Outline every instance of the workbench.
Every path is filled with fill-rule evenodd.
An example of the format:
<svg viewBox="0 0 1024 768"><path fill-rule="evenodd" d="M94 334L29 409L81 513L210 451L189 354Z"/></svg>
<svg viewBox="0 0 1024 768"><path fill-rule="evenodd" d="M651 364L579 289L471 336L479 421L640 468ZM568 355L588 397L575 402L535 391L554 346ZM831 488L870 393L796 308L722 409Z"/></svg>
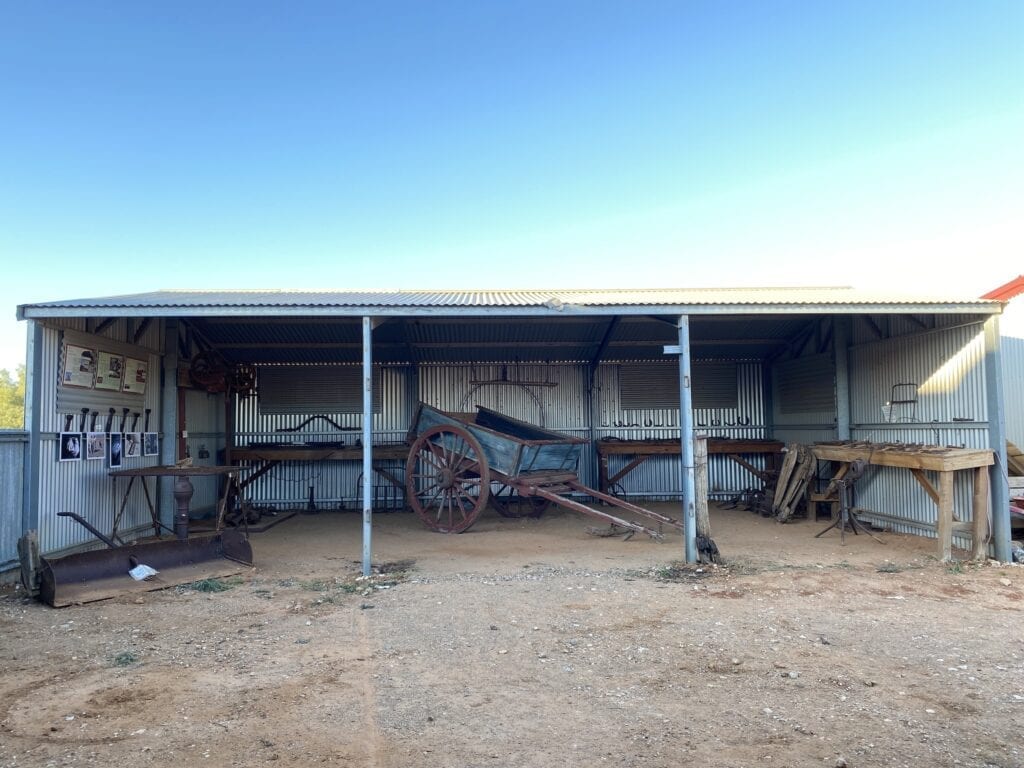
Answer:
<svg viewBox="0 0 1024 768"><path fill-rule="evenodd" d="M678 439L623 440L605 438L597 441L597 452L599 463L599 490L605 493L636 468L654 456L667 455L681 455L681 443ZM775 440L751 439L707 438L708 454L725 455L757 477L761 482L766 483L772 480L777 470L778 457L783 453L784 443ZM613 475L609 475L609 455L631 456L635 457ZM768 456L765 469L761 469L743 458L744 455L763 455Z"/></svg>
<svg viewBox="0 0 1024 768"><path fill-rule="evenodd" d="M191 477L229 477L219 503L218 530L228 495L236 477L244 468L236 466L201 466L157 465L153 466L113 471L109 473L114 480L116 486L117 478L128 477L129 481L119 509L114 518L112 538L116 538L118 525L128 501L131 490L136 478L140 478L156 533L159 537L162 525L145 481L145 477L174 477L173 494L175 501L174 527L173 531L179 540L187 540L188 534L190 501L194 493L194 487L190 481Z"/></svg>
<svg viewBox="0 0 1024 768"><path fill-rule="evenodd" d="M944 561L951 560L952 532L972 532L972 555L974 559L984 559L987 554L989 490L989 468L994 462L994 451L985 449L967 449L938 446L845 441L814 444L811 449L816 458L837 463L838 467L829 485L830 490L846 475L852 462L860 460L871 466L877 466L908 469L937 506L938 558ZM956 472L972 472L974 480L972 507L973 523L954 522L954 476ZM938 473L938 488L933 485L926 472Z"/></svg>
<svg viewBox="0 0 1024 768"><path fill-rule="evenodd" d="M351 446L319 448L315 446L294 445L294 446L234 448L230 450L230 461L235 462L246 462L251 464L252 472L238 485L243 491L255 481L283 462L358 461L363 460L363 450L361 446ZM398 460L404 465L408 458L409 445L405 443L374 445L371 452L375 471L404 494L405 482L385 467L377 466L376 462L389 460L393 461Z"/></svg>

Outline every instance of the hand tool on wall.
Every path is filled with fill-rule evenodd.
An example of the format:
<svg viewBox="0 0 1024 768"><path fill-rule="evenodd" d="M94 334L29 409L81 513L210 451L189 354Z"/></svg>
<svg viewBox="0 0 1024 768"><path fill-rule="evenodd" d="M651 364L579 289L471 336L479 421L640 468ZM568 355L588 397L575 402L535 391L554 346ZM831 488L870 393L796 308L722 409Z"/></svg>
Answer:
<svg viewBox="0 0 1024 768"><path fill-rule="evenodd" d="M109 434L112 430L115 413L115 409L111 406L109 409L104 431Z"/></svg>
<svg viewBox="0 0 1024 768"><path fill-rule="evenodd" d="M79 424L79 432L84 432L86 427L87 419L89 412L89 408L85 407L81 409L81 414Z"/></svg>
<svg viewBox="0 0 1024 768"><path fill-rule="evenodd" d="M141 414L138 412L133 412L133 420L132 425L131 432L135 432L137 427L139 418Z"/></svg>
<svg viewBox="0 0 1024 768"><path fill-rule="evenodd" d="M66 414L65 416L64 427L63 432L70 432L73 420L73 414Z"/></svg>
<svg viewBox="0 0 1024 768"><path fill-rule="evenodd" d="M99 411L93 411L91 414L90 432L96 432L96 425L97 419L99 415Z"/></svg>
<svg viewBox="0 0 1024 768"><path fill-rule="evenodd" d="M149 432L149 426L150 414L152 409L146 407L145 411L144 432Z"/></svg>
<svg viewBox="0 0 1024 768"><path fill-rule="evenodd" d="M122 409L122 416L121 427L120 432L124 433L127 423L127 419L130 409L126 407Z"/></svg>

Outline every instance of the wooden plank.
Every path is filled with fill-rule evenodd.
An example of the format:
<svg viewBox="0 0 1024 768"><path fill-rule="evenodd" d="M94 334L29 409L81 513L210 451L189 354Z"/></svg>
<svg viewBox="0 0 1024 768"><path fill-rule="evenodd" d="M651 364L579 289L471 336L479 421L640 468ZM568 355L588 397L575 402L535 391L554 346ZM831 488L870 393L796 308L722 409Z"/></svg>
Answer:
<svg viewBox="0 0 1024 768"><path fill-rule="evenodd" d="M939 447L898 449L892 446L880 445L874 446L864 445L816 444L811 448L815 456L823 460L850 462L860 459L874 465L931 470L941 472L987 466L994 463L994 456L991 450L944 448Z"/></svg>
<svg viewBox="0 0 1024 768"><path fill-rule="evenodd" d="M597 442L597 450L600 455L638 454L661 455L677 455L681 453L681 442L677 439L645 440L622 440L602 439ZM774 440L708 438L708 454L777 454L782 453L784 446L782 442Z"/></svg>
<svg viewBox="0 0 1024 768"><path fill-rule="evenodd" d="M759 479L766 483L769 478L769 473L751 464L737 454L728 454L728 458L749 471Z"/></svg>
<svg viewBox="0 0 1024 768"><path fill-rule="evenodd" d="M790 478L797 460L798 446L797 442L789 444L776 486L773 502L773 512L778 513L784 500Z"/></svg>
<svg viewBox="0 0 1024 768"><path fill-rule="evenodd" d="M974 560L984 560L987 556L989 495L989 473L987 468L980 467L975 470L974 477L974 489L972 501L973 528L972 545L972 556Z"/></svg>
<svg viewBox="0 0 1024 768"><path fill-rule="evenodd" d="M953 481L954 475L952 471L944 471L939 474L939 494L937 528L938 534L938 556L940 561L949 561L952 556L952 536L954 495L953 490Z"/></svg>
<svg viewBox="0 0 1024 768"><path fill-rule="evenodd" d="M651 454L642 454L632 460L612 476L607 479L604 490L607 490L607 486L617 482L638 466L651 458Z"/></svg>
<svg viewBox="0 0 1024 768"><path fill-rule="evenodd" d="M910 470L915 478L935 503L938 504L940 500L938 491L934 487L921 469L914 468Z"/></svg>
<svg viewBox="0 0 1024 768"><path fill-rule="evenodd" d="M1012 441L1006 440L1007 465L1008 473L1015 476L1020 476L1024 475L1024 454Z"/></svg>

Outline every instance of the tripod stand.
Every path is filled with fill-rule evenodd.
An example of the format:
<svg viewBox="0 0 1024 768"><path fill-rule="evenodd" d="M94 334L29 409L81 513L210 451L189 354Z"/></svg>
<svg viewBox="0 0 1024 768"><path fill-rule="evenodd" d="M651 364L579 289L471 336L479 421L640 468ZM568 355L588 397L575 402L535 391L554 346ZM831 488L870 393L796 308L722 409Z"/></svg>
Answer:
<svg viewBox="0 0 1024 768"><path fill-rule="evenodd" d="M840 479L832 481L838 487L840 507L839 513L834 521L827 527L815 535L815 538L819 538L832 529L838 527L840 533L841 545L845 545L845 534L847 527L856 535L862 532L881 544L886 543L865 528L861 522L854 516L850 514L849 500L852 487L862 476L868 467L868 463L862 459L858 459L850 464L848 471Z"/></svg>

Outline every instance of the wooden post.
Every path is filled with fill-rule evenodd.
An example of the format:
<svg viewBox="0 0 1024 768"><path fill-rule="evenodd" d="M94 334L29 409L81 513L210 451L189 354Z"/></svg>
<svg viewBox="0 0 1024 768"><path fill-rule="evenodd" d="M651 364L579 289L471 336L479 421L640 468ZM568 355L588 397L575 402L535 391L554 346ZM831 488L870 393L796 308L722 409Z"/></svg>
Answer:
<svg viewBox="0 0 1024 768"><path fill-rule="evenodd" d="M982 560L987 559L988 529L989 475L988 467L983 466L975 469L974 476L974 488L972 504L973 527L972 538L972 555L974 560Z"/></svg>
<svg viewBox="0 0 1024 768"><path fill-rule="evenodd" d="M707 437L703 435L694 437L695 502L696 524L696 532L698 536L704 536L710 540L711 536L708 505L708 464Z"/></svg>
<svg viewBox="0 0 1024 768"><path fill-rule="evenodd" d="M695 512L695 536L699 563L716 563L720 561L718 548L712 538L710 527L708 492L709 488L708 471L708 441L706 435L694 436L694 490Z"/></svg>
<svg viewBox="0 0 1024 768"><path fill-rule="evenodd" d="M944 562L951 560L954 495L954 471L940 471L939 476L939 496L937 525L939 544L939 559Z"/></svg>

